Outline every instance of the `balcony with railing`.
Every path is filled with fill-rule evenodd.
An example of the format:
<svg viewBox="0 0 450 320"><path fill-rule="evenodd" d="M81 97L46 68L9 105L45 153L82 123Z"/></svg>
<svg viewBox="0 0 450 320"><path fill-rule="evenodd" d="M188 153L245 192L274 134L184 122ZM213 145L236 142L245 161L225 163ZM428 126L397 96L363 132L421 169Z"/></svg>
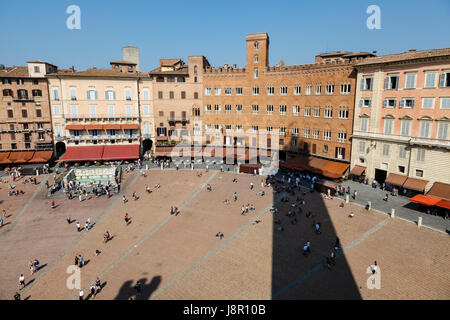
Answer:
<svg viewBox="0 0 450 320"><path fill-rule="evenodd" d="M61 141L67 140L68 142L83 141L115 141L132 140L136 140L140 139L140 136L135 134L131 135L127 134L117 134L115 135L88 135L70 136L66 137L58 136L57 135L56 140Z"/></svg>
<svg viewBox="0 0 450 320"><path fill-rule="evenodd" d="M107 120L114 121L132 120L136 120L138 119L138 115L126 115L114 116L105 114L103 115L77 114L78 115L72 114L67 114L62 116L62 118L68 121L77 121L75 122L83 121L103 121Z"/></svg>
<svg viewBox="0 0 450 320"><path fill-rule="evenodd" d="M190 119L187 117L168 117L167 120L168 121L170 125L178 123L182 123L184 125L190 122Z"/></svg>

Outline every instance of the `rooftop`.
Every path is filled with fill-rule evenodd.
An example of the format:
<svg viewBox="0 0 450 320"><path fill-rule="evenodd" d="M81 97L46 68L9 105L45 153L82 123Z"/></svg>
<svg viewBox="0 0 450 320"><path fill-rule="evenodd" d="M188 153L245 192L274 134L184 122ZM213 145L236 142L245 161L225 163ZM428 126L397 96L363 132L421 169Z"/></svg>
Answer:
<svg viewBox="0 0 450 320"><path fill-rule="evenodd" d="M359 66L363 66L376 64L387 63L420 59L427 58L448 56L450 59L450 48L445 48L441 49L433 49L420 51L416 51L413 49L407 52L396 54L390 54L382 56L372 57L368 58L361 62L356 65Z"/></svg>

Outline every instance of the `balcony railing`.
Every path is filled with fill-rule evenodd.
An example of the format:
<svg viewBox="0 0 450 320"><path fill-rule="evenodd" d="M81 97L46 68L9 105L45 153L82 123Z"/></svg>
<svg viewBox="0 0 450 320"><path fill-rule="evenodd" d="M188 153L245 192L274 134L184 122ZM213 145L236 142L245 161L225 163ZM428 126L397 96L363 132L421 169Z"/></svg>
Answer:
<svg viewBox="0 0 450 320"><path fill-rule="evenodd" d="M171 117L167 118L167 120L169 123L181 123L185 124L190 122L189 118L183 117Z"/></svg>
<svg viewBox="0 0 450 320"><path fill-rule="evenodd" d="M56 140L61 141L65 140L72 141L89 141L110 140L121 140L138 139L141 137L138 135L126 135L122 134L120 135L110 135L90 136L90 135L72 136L64 137L60 136L56 137Z"/></svg>
<svg viewBox="0 0 450 320"><path fill-rule="evenodd" d="M99 121L107 119L118 120L125 120L136 119L139 117L136 115L124 115L120 116L100 115L94 115L96 116L81 114L83 115L63 115L62 118L70 121L74 121L89 120Z"/></svg>

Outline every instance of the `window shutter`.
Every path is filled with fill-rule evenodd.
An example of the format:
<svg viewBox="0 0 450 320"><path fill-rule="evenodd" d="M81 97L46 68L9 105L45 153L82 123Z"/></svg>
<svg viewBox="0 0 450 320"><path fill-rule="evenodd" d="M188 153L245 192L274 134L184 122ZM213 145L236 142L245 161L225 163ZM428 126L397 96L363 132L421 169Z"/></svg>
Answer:
<svg viewBox="0 0 450 320"><path fill-rule="evenodd" d="M439 87L444 87L445 85L445 76L446 74L444 73L442 73L440 74Z"/></svg>
<svg viewBox="0 0 450 320"><path fill-rule="evenodd" d="M369 100L369 108L371 106L372 102L373 101Z"/></svg>
<svg viewBox="0 0 450 320"><path fill-rule="evenodd" d="M363 105L363 101L361 98L359 105L361 108Z"/></svg>
<svg viewBox="0 0 450 320"><path fill-rule="evenodd" d="M412 100L412 104L411 107L413 108L415 105L415 100Z"/></svg>
<svg viewBox="0 0 450 320"><path fill-rule="evenodd" d="M388 101L386 98L384 101L384 107L387 107Z"/></svg>
<svg viewBox="0 0 450 320"><path fill-rule="evenodd" d="M394 104L393 106L395 109L396 105L397 100L395 99L394 98Z"/></svg>
<svg viewBox="0 0 450 320"><path fill-rule="evenodd" d="M105 100L109 100L108 91L105 91Z"/></svg>
<svg viewBox="0 0 450 320"><path fill-rule="evenodd" d="M385 79L385 83L384 88L385 90L388 89L389 83L389 77L386 77Z"/></svg>
<svg viewBox="0 0 450 320"><path fill-rule="evenodd" d="M398 89L399 85L399 76L394 77L396 78L396 88L394 89Z"/></svg>
<svg viewBox="0 0 450 320"><path fill-rule="evenodd" d="M91 91L87 90L86 92L87 100L90 100L90 97L89 92Z"/></svg>
<svg viewBox="0 0 450 320"><path fill-rule="evenodd" d="M98 99L97 95L97 91L94 91L94 96L96 101Z"/></svg>
<svg viewBox="0 0 450 320"><path fill-rule="evenodd" d="M360 90L364 90L364 78L361 78L361 81Z"/></svg>
<svg viewBox="0 0 450 320"><path fill-rule="evenodd" d="M404 107L405 103L405 101L403 98L400 103L400 107Z"/></svg>

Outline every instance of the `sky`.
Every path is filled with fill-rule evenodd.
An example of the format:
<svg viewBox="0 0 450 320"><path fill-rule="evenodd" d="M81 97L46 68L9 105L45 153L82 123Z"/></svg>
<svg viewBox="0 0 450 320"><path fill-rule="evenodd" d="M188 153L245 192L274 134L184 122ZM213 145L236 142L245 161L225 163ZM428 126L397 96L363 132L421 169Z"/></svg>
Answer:
<svg viewBox="0 0 450 320"><path fill-rule="evenodd" d="M139 47L141 71L145 72L157 68L160 58L180 58L187 62L187 57L193 55L204 55L213 67L227 64L245 68L245 34L267 32L270 40L269 65L276 65L282 60L287 65L314 63L314 56L321 53L336 51L377 51L378 55L404 52L410 49L419 50L450 47L450 0L342 0L338 1L272 0L226 0L173 0L169 1L139 0L118 1L92 0L0 0L0 31L2 38L0 45L0 63L6 66L23 65L30 60L43 60L63 68L73 67L77 70L84 70L91 67L110 68L109 61L122 60L122 47L129 45ZM66 22L70 15L66 11L70 5L78 5L81 13L80 29L67 29ZM380 9L381 29L368 29L366 22L372 13L365 12L370 5L377 5Z"/></svg>

